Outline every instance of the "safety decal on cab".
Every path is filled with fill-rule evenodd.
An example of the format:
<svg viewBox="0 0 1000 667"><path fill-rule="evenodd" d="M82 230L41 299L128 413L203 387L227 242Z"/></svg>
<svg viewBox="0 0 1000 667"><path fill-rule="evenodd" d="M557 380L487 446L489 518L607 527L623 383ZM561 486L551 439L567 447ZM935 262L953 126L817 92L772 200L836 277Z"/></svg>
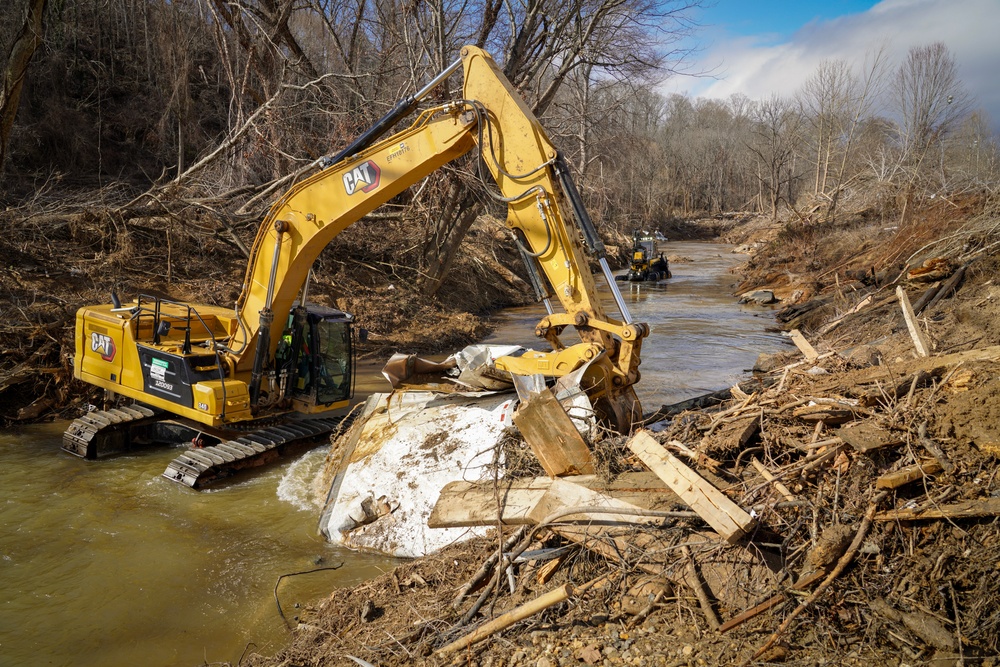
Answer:
<svg viewBox="0 0 1000 667"><path fill-rule="evenodd" d="M378 187L380 180L380 169L373 160L369 160L346 172L343 176L343 181L347 195L352 195L358 191L367 193Z"/></svg>
<svg viewBox="0 0 1000 667"><path fill-rule="evenodd" d="M116 352L116 347L112 338L105 334L94 332L91 335L91 347L92 351L98 353L104 361L110 362L114 359Z"/></svg>

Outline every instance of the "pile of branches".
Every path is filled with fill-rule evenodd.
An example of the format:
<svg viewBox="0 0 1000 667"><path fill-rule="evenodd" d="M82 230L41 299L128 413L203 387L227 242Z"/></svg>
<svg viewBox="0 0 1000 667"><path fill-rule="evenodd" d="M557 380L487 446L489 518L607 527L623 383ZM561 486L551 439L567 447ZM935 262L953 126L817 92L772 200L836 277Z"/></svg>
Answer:
<svg viewBox="0 0 1000 667"><path fill-rule="evenodd" d="M408 564L356 588L337 591L321 606L301 615L294 643L274 658L253 655L247 664L353 664L350 656L374 664L578 664L753 664L791 659L823 659L844 665L986 658L1000 651L1000 581L993 575L999 543L1000 487L993 451L986 441L954 437L958 416L941 409L951 397L995 393L1000 350L992 347L955 354L898 361L825 353L810 361L795 361L729 391L728 399L709 408L665 408L640 436L609 438L599 445L618 463L603 467L603 488L612 497L616 482L649 473L629 443L645 436L676 456L753 519L745 533L726 536L713 525L712 513L652 482L623 492L650 499L631 521L619 506L572 508L519 528L499 526L492 539L476 539ZM496 495L503 498L513 482L499 480Z"/></svg>

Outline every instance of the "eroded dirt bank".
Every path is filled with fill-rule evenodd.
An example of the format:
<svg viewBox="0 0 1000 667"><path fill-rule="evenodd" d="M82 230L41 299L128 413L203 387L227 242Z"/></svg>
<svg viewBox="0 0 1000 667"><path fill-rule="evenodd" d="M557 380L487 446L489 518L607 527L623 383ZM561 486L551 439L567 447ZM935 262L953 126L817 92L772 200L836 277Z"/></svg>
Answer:
<svg viewBox="0 0 1000 667"><path fill-rule="evenodd" d="M665 407L649 418L644 436L607 438L594 446L601 465L597 493L669 512L640 527L619 516L587 528L556 519L458 546L410 563L356 588L333 591L329 599L300 613L289 647L273 656L249 655L243 665L305 665L374 664L576 665L883 664L995 664L998 647L1000 581L997 576L1000 432L1000 288L995 283L1000 219L990 202L922 211L901 225L861 215L834 225L801 220L779 223L754 218L725 221L725 237L753 251L742 291L771 290L783 303L778 320L802 333L800 342L782 355L760 358L754 379L703 401ZM658 482L638 452L650 442L676 456L676 468L693 472L706 493L719 492L737 509L720 511L742 528L731 532L698 500ZM569 583L568 598L468 646L446 648L491 620ZM528 451L516 442L509 445L515 476L543 476ZM915 312L913 334L905 322L900 292ZM498 550L517 562L508 570L494 565Z"/></svg>

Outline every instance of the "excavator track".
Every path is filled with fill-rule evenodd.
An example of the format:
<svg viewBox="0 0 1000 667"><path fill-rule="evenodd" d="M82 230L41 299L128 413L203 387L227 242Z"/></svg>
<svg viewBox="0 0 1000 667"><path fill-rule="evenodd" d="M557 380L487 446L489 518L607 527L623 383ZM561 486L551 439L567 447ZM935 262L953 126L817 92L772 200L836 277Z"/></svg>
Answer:
<svg viewBox="0 0 1000 667"><path fill-rule="evenodd" d="M239 437L212 446L190 449L180 455L169 464L163 474L167 479L196 489L230 476L240 470L267 464L280 457L281 453L290 446L314 440L323 436L328 436L338 428L347 428L351 417L325 418L292 420L249 432Z"/></svg>
<svg viewBox="0 0 1000 667"><path fill-rule="evenodd" d="M160 419L160 412L139 404L135 404L107 410L94 410L74 420L63 434L62 449L70 454L87 459L94 459L128 450L132 443L132 436L136 428L154 423Z"/></svg>

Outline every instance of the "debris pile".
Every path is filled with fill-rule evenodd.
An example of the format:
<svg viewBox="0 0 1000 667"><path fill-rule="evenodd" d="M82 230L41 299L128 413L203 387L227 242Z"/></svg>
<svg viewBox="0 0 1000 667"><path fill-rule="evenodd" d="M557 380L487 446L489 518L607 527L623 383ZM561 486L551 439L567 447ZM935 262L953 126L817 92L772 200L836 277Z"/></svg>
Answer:
<svg viewBox="0 0 1000 667"><path fill-rule="evenodd" d="M352 657L375 664L567 665L571 664L702 665L797 661L801 664L994 664L1000 647L1000 528L1000 475L1000 347L994 324L970 333L963 309L996 310L991 279L954 302L958 280L942 293L937 313L920 322L907 289L873 284L845 299L823 329L854 340L844 347L796 330L789 335L796 351L760 361L754 379L717 394L660 409L630 436L604 437L592 445L593 474L576 474L582 465L546 463L538 442L504 440L507 475L477 482L453 481L442 488L428 522L433 527L493 527L490 536L449 547L357 587L336 591L320 606L300 615L294 642L275 657L249 656L248 665L356 664Z"/></svg>

